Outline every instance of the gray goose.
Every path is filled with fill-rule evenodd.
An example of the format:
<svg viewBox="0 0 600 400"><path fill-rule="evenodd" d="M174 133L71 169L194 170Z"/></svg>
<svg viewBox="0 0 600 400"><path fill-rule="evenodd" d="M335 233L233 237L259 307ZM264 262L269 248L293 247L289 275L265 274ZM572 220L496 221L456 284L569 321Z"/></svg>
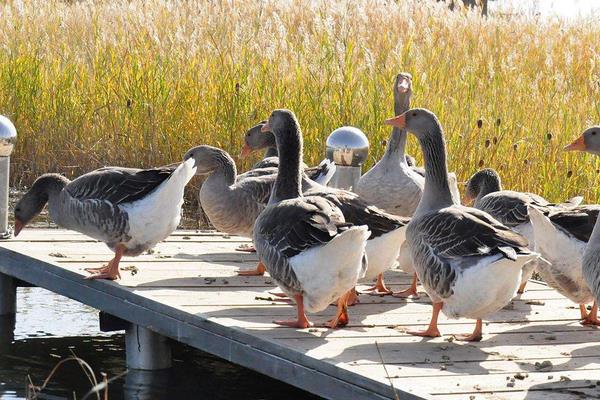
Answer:
<svg viewBox="0 0 600 400"><path fill-rule="evenodd" d="M537 194L507 190L502 189L500 175L493 169L487 168L479 171L472 175L466 186L465 199L466 203L474 200L474 207L486 212L499 221L522 235L528 240L530 249L534 251L535 243L533 229L528 212L528 207L535 207L547 213L554 209L573 207L577 205L582 201L582 197L576 197L562 204L553 204ZM536 262L530 262L524 266L522 279L517 293L523 293L526 285L535 270Z"/></svg>
<svg viewBox="0 0 600 400"><path fill-rule="evenodd" d="M383 273L397 264L389 257L398 256L399 247L404 241L404 229L410 219L389 214L371 205L354 192L324 187L319 185L304 194L325 197L339 207L347 221L359 225L367 225L371 233L366 248L368 263L368 268L364 279L376 279L376 285L366 290L373 295L393 295L399 297L405 297L405 291L394 293L384 284ZM261 132L257 127L265 126L266 120L249 130L245 136L245 145L241 153L249 154L251 152L267 148L267 154L278 154L276 148L274 152L269 151L275 143L275 135L271 132ZM355 302L357 298L351 297L350 304Z"/></svg>
<svg viewBox="0 0 600 400"><path fill-rule="evenodd" d="M598 324L598 305L600 301L600 225L597 217L592 232L589 238L583 257L582 266L584 278L593 295L594 301L590 314L584 320L589 323ZM600 155L600 126L594 126L585 130L581 136L572 143L564 148L569 151L585 151L596 155Z"/></svg>
<svg viewBox="0 0 600 400"><path fill-rule="evenodd" d="M45 174L39 177L15 206L15 236L48 204L49 215L54 222L61 227L77 231L105 243L116 255L105 267L86 269L93 274L88 279L120 279L119 262L123 255L136 256L153 247L172 233L179 224L185 186L196 173L195 160L186 156L185 161L176 168L168 167L149 169L139 169L115 167L102 168L83 175L72 181L58 174Z"/></svg>
<svg viewBox="0 0 600 400"><path fill-rule="evenodd" d="M255 221L259 214L263 211L267 204L277 177L277 168L262 168L271 171L267 173L261 173L253 176L246 174L241 179L238 175L234 160L228 153L221 149L206 145L201 145L189 150L187 154L192 154L197 161L198 174L207 176L200 189L199 194L200 203L211 223L216 229L222 232L251 238ZM240 271L239 274L244 276L263 275L265 271L264 265L260 262L255 269ZM319 186L318 184L303 176L301 181L303 190ZM250 251L254 250L245 248L241 251Z"/></svg>
<svg viewBox="0 0 600 400"><path fill-rule="evenodd" d="M413 263L419 277L433 304L432 318L428 330L408 333L419 336L440 337L437 321L440 310L450 318L466 317L476 319L476 327L472 334L459 336L460 340L477 341L482 339L482 318L501 309L512 299L520 282L522 265L540 256L527 249L527 239L502 224L485 212L456 204L452 196L448 181L445 140L442 128L436 116L430 111L423 109L411 109L396 117L386 120L387 124L412 132L419 141L424 155L426 176L423 196L407 229L406 240L410 249Z"/></svg>
<svg viewBox="0 0 600 400"><path fill-rule="evenodd" d="M407 139L407 131L393 126L383 157L368 171L362 176L356 186L356 192L366 201L392 214L409 217L415 212L423 193L425 179L420 169L410 165L407 161L405 150ZM409 110L412 93L412 76L408 73L401 73L396 76L393 88L395 116ZM405 290L394 294L397 297L417 296L417 277L411 262L401 251L400 267L406 272L414 274L411 286ZM450 174L451 185L453 197L458 205L460 196L458 192L456 174ZM410 158L411 164L414 159Z"/></svg>
<svg viewBox="0 0 600 400"><path fill-rule="evenodd" d="M266 121L262 121L249 129L244 136L244 144L240 153L240 157L244 158L254 151L264 149L266 149L263 159L255 164L252 169L240 175L240 178L247 175L252 176L256 176L256 174L264 174L264 171L276 172L279 162L279 158L274 135L270 132L261 132L261 128L265 125ZM306 177L322 185L327 185L335 173L335 164L325 158L318 166L310 167L301 162L302 170Z"/></svg>
<svg viewBox="0 0 600 400"><path fill-rule="evenodd" d="M278 285L297 304L297 319L290 321L275 321L275 323L296 328L305 328L311 325L304 311L315 312L325 309L333 300L338 299L338 313L330 323L331 328L348 323L347 298L366 267L365 247L369 232L367 226L354 226L346 222L340 209L323 197L302 195L300 180L301 176L300 167L302 156L302 137L298 123L293 113L288 110L274 110L262 130L271 130L275 135L280 155L279 170L269 204L256 220L253 237L259 258Z"/></svg>

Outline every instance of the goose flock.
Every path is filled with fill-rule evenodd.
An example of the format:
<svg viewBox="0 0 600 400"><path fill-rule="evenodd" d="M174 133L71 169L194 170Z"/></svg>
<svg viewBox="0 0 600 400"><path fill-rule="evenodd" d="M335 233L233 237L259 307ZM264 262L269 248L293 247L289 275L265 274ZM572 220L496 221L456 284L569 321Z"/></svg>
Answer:
<svg viewBox="0 0 600 400"><path fill-rule="evenodd" d="M354 192L327 187L336 166L327 160L312 168L303 163L303 136L298 119L291 110L279 109L245 132L241 156L264 150L264 158L243 174L238 175L234 159L224 150L203 144L189 150L179 165L149 169L108 167L89 172L72 181L56 173L41 175L15 206L15 237L47 204L49 215L57 225L83 233L108 245L115 255L104 267L89 270L88 279L118 279L120 258L142 254L170 235L179 225L185 187L196 174L205 177L198 196L206 215L218 231L252 238L259 262L255 269L239 271L240 276L269 274L283 292L277 294L296 304L296 318L273 322L300 329L313 326L306 313L320 312L335 302L338 311L324 325L333 329L349 324L348 307L360 300L356 284L374 282L363 294L403 297L418 296L418 280L434 305L427 329L408 333L435 338L441 335L437 323L440 311L450 318L469 318L476 321L474 331L456 338L474 342L482 339L482 320L506 306L517 293L522 293L529 278L536 272L545 282L579 306L582 325L600 325L597 313L600 296L600 228L597 223L600 205L583 204L581 196L554 203L538 195L503 189L498 172L486 168L472 175L465 187L465 202L474 206L461 205L456 174L448 171L446 142L443 127L435 114L427 109L411 108L412 76L405 72L397 75L393 87L395 116L381 122L392 127L383 157L359 179ZM591 127L564 150L600 154L600 126ZM411 286L397 293L389 289L383 278L384 272L398 267L414 275ZM409 132L417 139L423 154L424 166L419 168L405 150Z"/></svg>

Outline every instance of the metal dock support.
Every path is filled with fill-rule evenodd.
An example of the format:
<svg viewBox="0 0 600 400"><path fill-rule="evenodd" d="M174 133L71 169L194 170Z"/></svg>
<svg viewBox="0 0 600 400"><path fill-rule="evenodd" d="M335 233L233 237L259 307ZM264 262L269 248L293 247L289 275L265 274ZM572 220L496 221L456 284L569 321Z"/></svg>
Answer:
<svg viewBox="0 0 600 400"><path fill-rule="evenodd" d="M126 364L129 369L146 370L156 370L171 368L171 349L167 338L148 329L131 323L126 330Z"/></svg>

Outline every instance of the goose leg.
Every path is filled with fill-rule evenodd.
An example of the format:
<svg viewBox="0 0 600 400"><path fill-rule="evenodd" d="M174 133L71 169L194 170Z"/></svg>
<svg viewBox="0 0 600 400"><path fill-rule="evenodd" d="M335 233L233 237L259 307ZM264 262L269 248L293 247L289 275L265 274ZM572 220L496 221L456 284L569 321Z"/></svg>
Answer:
<svg viewBox="0 0 600 400"><path fill-rule="evenodd" d="M294 299L296 303L297 313L297 320L277 320L273 321L275 324L289 327L303 329L312 326L312 323L308 319L306 315L304 310L303 297L302 295L295 295Z"/></svg>
<svg viewBox="0 0 600 400"><path fill-rule="evenodd" d="M389 295L393 293L391 290L386 287L384 281L383 277L383 273L379 273L377 277L377 281L375 285L372 287L365 290L371 293L368 294L375 296L378 296Z"/></svg>
<svg viewBox="0 0 600 400"><path fill-rule="evenodd" d="M121 278L119 270L119 263L122 257L126 250L126 247L123 245L117 245L115 251L115 256L106 266L99 269L95 271L90 271L88 272L94 272L94 274L85 278L89 280L98 279L104 279L115 280Z"/></svg>
<svg viewBox="0 0 600 400"><path fill-rule="evenodd" d="M443 306L443 302L433 303L433 308L431 320L427 330L423 331L408 331L407 333L411 335L417 336L428 337L440 337L441 335L437 326L437 321L439 316L439 312L440 312Z"/></svg>
<svg viewBox="0 0 600 400"><path fill-rule="evenodd" d="M263 276L266 270L266 268L262 262L259 262L256 267L255 269L238 271L238 276Z"/></svg>
<svg viewBox="0 0 600 400"><path fill-rule="evenodd" d="M582 322L586 320L587 316L587 310L585 304L579 304L580 313Z"/></svg>
<svg viewBox="0 0 600 400"><path fill-rule="evenodd" d="M522 294L524 293L527 282L527 280L524 280L520 285L517 291L517 294Z"/></svg>
<svg viewBox="0 0 600 400"><path fill-rule="evenodd" d="M418 278L416 273L413 275L413 279L410 287L402 291L393 293L392 294L393 297L404 298L411 297L411 296L417 299L419 298L419 296L417 290L417 284Z"/></svg>
<svg viewBox="0 0 600 400"><path fill-rule="evenodd" d="M481 341L482 337L482 321L481 319L477 319L475 329L472 334L462 335L454 335L454 336L457 340L464 341Z"/></svg>
<svg viewBox="0 0 600 400"><path fill-rule="evenodd" d="M594 301L591 311L581 323L584 325L593 325L598 326L600 325L600 321L598 318L598 305L596 301Z"/></svg>
<svg viewBox="0 0 600 400"><path fill-rule="evenodd" d="M356 288L352 288L354 289L351 289L350 294L348 300L348 306L353 306L359 303L361 303L360 302Z"/></svg>
<svg viewBox="0 0 600 400"><path fill-rule="evenodd" d="M348 309L348 300L354 290L355 289L351 289L339 298L337 304L337 313L335 317L324 325L332 329L339 328L346 326L349 322Z"/></svg>

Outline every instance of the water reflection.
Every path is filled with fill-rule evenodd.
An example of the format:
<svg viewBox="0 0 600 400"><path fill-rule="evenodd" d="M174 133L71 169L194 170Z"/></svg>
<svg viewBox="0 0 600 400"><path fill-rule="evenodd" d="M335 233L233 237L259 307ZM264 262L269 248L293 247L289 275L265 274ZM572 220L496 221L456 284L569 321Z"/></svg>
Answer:
<svg viewBox="0 0 600 400"><path fill-rule="evenodd" d="M101 379L100 372L106 373L109 378L117 376L126 371L124 334L107 335L98 331L97 311L76 302L38 288L18 288L18 314L15 318L0 317L0 399L24 399L27 376L35 385L40 385L59 361L74 354L88 362L96 374L97 379ZM195 399L204 397L212 399L281 399L282 395L287 399L318 399L313 396L295 388L184 345L174 344L172 349L173 357L173 368L154 372L132 370L109 385L109 400L125 399L130 400ZM80 399L92 386L77 363L66 363L55 375L45 393L55 399L73 399L73 393Z"/></svg>

